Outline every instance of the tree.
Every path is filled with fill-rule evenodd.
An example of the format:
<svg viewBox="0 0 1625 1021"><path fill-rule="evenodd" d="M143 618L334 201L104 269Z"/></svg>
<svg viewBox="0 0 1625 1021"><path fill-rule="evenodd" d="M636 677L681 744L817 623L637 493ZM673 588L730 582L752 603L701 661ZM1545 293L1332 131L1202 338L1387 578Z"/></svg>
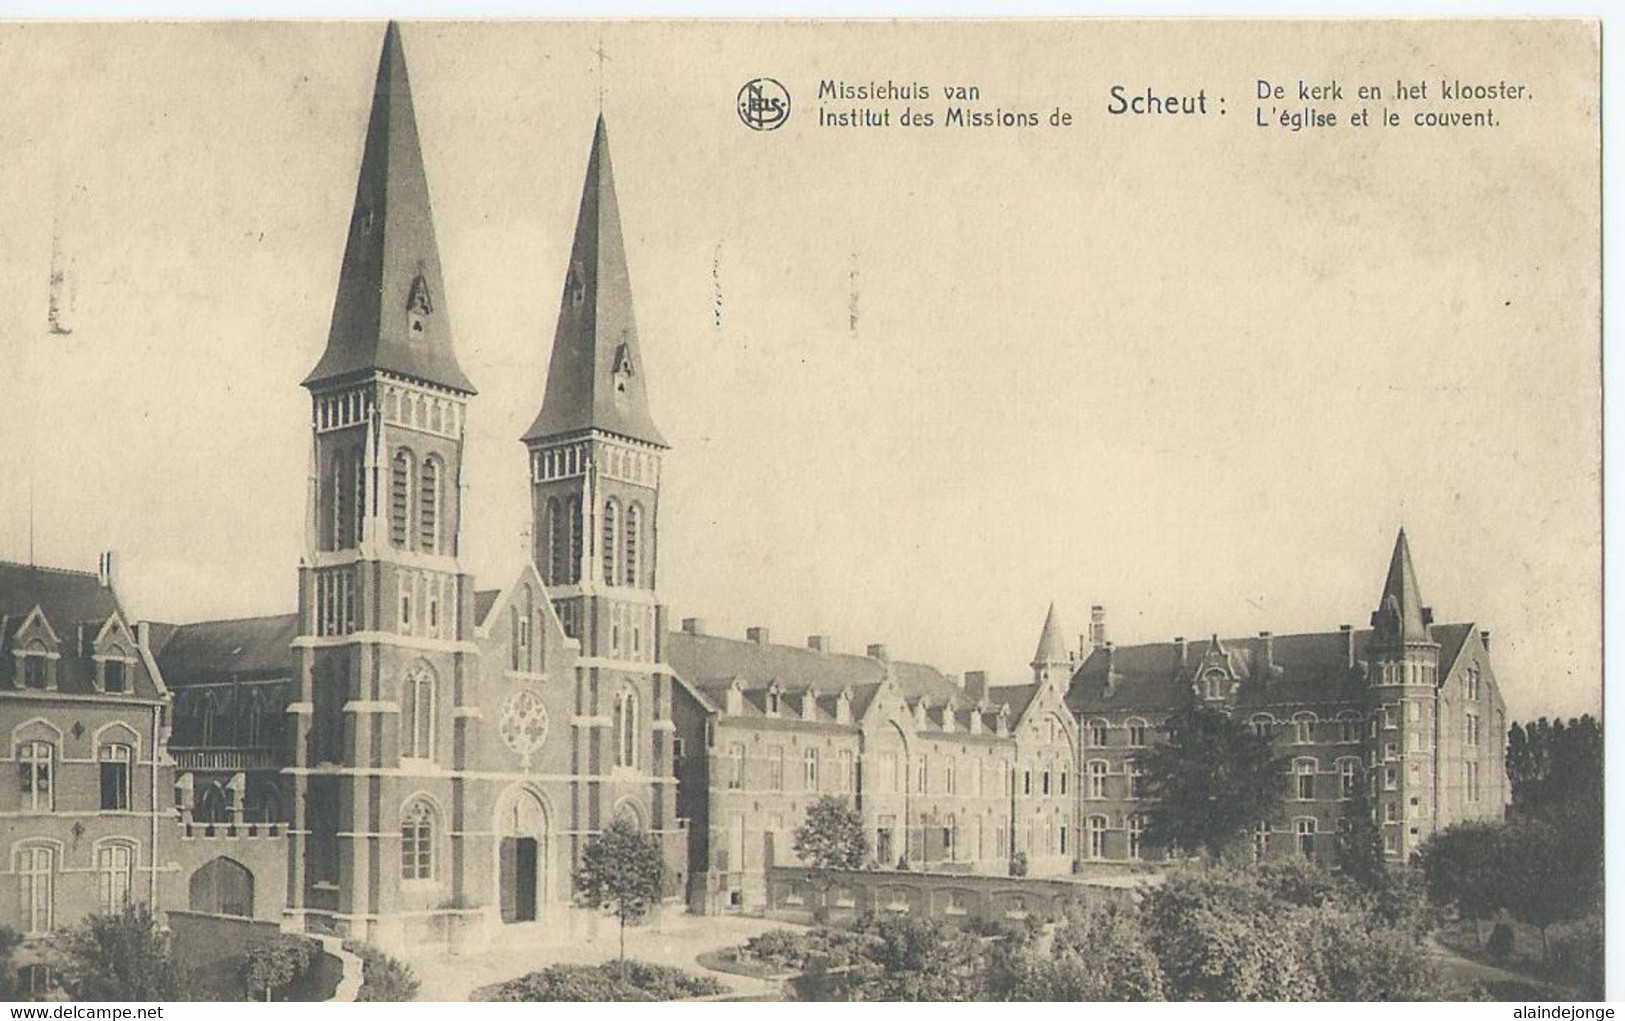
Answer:
<svg viewBox="0 0 1625 1021"><path fill-rule="evenodd" d="M186 999L185 974L173 958L169 935L160 929L148 905L127 903L117 914L90 915L65 933L61 941L67 988L74 999L96 1001L165 1001Z"/></svg>
<svg viewBox="0 0 1625 1021"><path fill-rule="evenodd" d="M308 938L285 933L272 941L255 945L244 953L240 965L240 975L250 991L262 991L264 1002L271 1002L273 991L288 985L301 976L309 966L316 952L316 944Z"/></svg>
<svg viewBox="0 0 1625 1021"><path fill-rule="evenodd" d="M805 821L794 832L793 848L798 857L812 867L820 869L861 869L868 863L869 853L861 816L840 797L826 795L816 800L808 809Z"/></svg>
<svg viewBox="0 0 1625 1021"><path fill-rule="evenodd" d="M1165 1000L1165 985L1161 965L1148 944L1136 910L1115 904L1088 910L1074 904L1068 908L1064 922L1054 932L1051 961L1034 976L1037 980L1011 998L1047 1001L1103 1001L1132 1002Z"/></svg>
<svg viewBox="0 0 1625 1021"><path fill-rule="evenodd" d="M1455 909L1462 918L1474 920L1477 933L1477 923L1493 917L1504 905L1504 885L1507 880L1504 825L1499 823L1469 822L1454 825L1434 835L1417 851L1414 861L1424 877L1429 899L1436 905Z"/></svg>
<svg viewBox="0 0 1625 1021"><path fill-rule="evenodd" d="M1335 859L1338 870L1362 888L1371 891L1381 888L1387 877L1387 864L1381 831L1375 820L1375 811L1371 803L1366 783L1357 781L1346 818L1350 821L1349 832L1340 836L1336 846Z"/></svg>
<svg viewBox="0 0 1625 1021"><path fill-rule="evenodd" d="M954 925L938 920L903 916L881 921L875 929L875 941L866 948L865 960L848 973L845 992L851 1000L951 1002L980 1000L982 992L983 947L980 940Z"/></svg>
<svg viewBox="0 0 1625 1021"><path fill-rule="evenodd" d="M1554 924L1577 918L1601 902L1589 880L1583 876L1583 863L1576 860L1576 849L1553 825L1540 821L1525 821L1506 826L1501 844L1503 878L1501 903L1516 919L1540 929L1544 956L1549 962L1552 952L1547 930Z"/></svg>
<svg viewBox="0 0 1625 1021"><path fill-rule="evenodd" d="M665 877L665 863L659 843L653 836L644 833L628 820L619 819L591 839L583 852L581 864L573 876L575 890L587 906L607 911L616 917L619 924L620 959L624 967L626 927L641 921L660 901Z"/></svg>
<svg viewBox="0 0 1625 1021"><path fill-rule="evenodd" d="M1148 844L1191 853L1204 850L1217 859L1258 821L1273 815L1282 795L1281 762L1272 755L1269 741L1223 711L1193 703L1185 708L1164 727L1168 741L1135 757L1143 771L1148 797L1154 799L1144 837Z"/></svg>

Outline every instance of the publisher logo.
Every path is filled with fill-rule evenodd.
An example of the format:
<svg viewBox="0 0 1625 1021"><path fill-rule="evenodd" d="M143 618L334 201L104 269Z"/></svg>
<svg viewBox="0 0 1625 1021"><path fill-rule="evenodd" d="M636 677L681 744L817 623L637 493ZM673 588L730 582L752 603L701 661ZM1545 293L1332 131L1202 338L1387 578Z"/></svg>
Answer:
<svg viewBox="0 0 1625 1021"><path fill-rule="evenodd" d="M757 131L770 131L781 127L788 119L791 109L791 102L789 94L782 84L772 78L762 77L747 82L738 93L736 107L740 119L746 126Z"/></svg>

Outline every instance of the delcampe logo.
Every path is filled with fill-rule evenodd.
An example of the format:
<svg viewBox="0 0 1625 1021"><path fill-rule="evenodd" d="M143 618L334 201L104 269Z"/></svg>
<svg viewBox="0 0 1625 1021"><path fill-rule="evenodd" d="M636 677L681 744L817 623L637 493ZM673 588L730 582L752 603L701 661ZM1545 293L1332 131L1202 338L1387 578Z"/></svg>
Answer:
<svg viewBox="0 0 1625 1021"><path fill-rule="evenodd" d="M736 105L739 116L745 125L756 131L770 131L781 127L787 120L791 111L791 101L789 93L781 83L771 77L760 77L748 81L738 93Z"/></svg>

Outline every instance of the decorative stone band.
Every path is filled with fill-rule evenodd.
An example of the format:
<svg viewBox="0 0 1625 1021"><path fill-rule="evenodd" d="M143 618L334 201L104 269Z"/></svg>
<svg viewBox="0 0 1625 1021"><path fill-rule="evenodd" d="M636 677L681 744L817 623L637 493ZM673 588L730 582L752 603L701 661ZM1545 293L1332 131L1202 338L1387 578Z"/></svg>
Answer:
<svg viewBox="0 0 1625 1021"><path fill-rule="evenodd" d="M445 640L380 631L357 631L345 635L323 636L300 636L293 639L290 645L295 648L325 648L369 643L425 651L479 655L481 650L478 644L470 641Z"/></svg>
<svg viewBox="0 0 1625 1021"><path fill-rule="evenodd" d="M575 727L596 728L612 728L613 722L610 717L604 716L577 715L571 718L571 725Z"/></svg>
<svg viewBox="0 0 1625 1021"><path fill-rule="evenodd" d="M430 778L457 781L479 781L512 782L519 781L569 783L645 783L653 785L676 785L676 777L624 772L589 774L552 774L517 771L485 771L445 769L420 760L411 760L411 765L398 767L360 767L325 765L311 767L289 766L279 770L283 776L324 776Z"/></svg>
<svg viewBox="0 0 1625 1021"><path fill-rule="evenodd" d="M475 719L483 717L483 711L478 706L459 706L452 709L452 715L454 719L463 718L471 718Z"/></svg>
<svg viewBox="0 0 1625 1021"><path fill-rule="evenodd" d="M345 703L342 711L346 713L367 714L398 714L400 710L398 703L387 701L371 701L357 700Z"/></svg>

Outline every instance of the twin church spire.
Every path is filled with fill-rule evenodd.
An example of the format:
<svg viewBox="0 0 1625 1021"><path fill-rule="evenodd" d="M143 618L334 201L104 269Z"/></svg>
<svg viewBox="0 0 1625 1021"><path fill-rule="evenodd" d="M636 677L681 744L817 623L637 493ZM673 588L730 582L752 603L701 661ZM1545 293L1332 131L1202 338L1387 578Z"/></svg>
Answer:
<svg viewBox="0 0 1625 1021"><path fill-rule="evenodd" d="M477 392L457 360L435 235L431 203L399 28L392 21L385 32L327 347L303 385L312 389L378 371L470 395ZM663 448L666 444L650 413L605 122L601 113L596 123L561 300L542 408L523 438L526 443L594 429Z"/></svg>

